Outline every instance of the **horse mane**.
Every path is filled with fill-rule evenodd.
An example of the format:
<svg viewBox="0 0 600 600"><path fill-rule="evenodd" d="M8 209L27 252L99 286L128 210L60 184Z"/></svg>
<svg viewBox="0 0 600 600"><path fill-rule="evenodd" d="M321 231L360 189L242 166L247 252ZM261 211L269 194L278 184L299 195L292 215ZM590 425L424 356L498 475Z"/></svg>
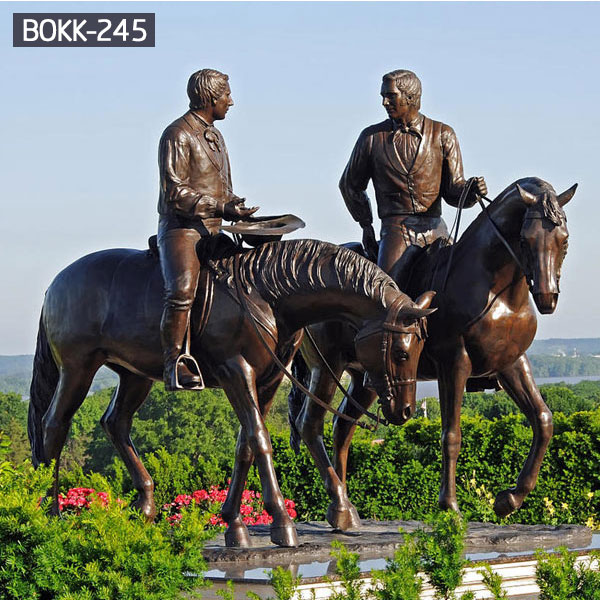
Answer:
<svg viewBox="0 0 600 600"><path fill-rule="evenodd" d="M547 217L553 224L559 226L566 221L566 216L563 210L559 205L556 198L556 192L552 185L545 181L537 177L527 177L518 180L507 187L492 201L492 205L512 196L516 191L517 184L527 191L537 196L541 196L540 208L541 207L543 216Z"/></svg>
<svg viewBox="0 0 600 600"><path fill-rule="evenodd" d="M566 216L562 208L560 207L556 198L556 193L552 185L545 181L537 177L525 177L514 182L509 185L493 199L488 208L491 214L496 210L501 210L505 202L509 202L520 197L517 188L517 184L525 190L541 198L538 205L541 209L542 214L549 219L554 225L560 225L566 222ZM482 211L465 230L458 240L460 242L468 239L471 234L480 226L481 222L485 222L485 216Z"/></svg>
<svg viewBox="0 0 600 600"><path fill-rule="evenodd" d="M396 283L382 270L369 260L346 248L323 241L308 239L266 243L239 256L239 275L244 289L256 288L269 304L275 304L280 298L302 293L308 290L318 291L336 284L340 289L362 294L385 306L384 293L388 286L398 290ZM234 257L226 257L218 261L218 267L227 272L229 282L234 275Z"/></svg>

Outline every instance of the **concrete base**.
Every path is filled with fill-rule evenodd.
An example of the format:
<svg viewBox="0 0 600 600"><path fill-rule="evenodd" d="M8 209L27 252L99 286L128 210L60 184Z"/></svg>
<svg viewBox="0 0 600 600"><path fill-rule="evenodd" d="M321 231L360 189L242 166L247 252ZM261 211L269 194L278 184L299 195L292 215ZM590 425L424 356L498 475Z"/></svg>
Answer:
<svg viewBox="0 0 600 600"><path fill-rule="evenodd" d="M360 532L350 534L333 531L329 525L321 522L299 523L297 527L300 543L299 548L279 548L270 543L268 526L249 527L253 547L244 549L225 547L222 535L205 548L204 555L208 563L206 577L213 582L213 589L203 591L203 599L218 599L216 591L225 588L227 579L235 583L236 598L246 598L246 591L253 591L262 598L274 597L274 592L267 582L270 570L278 566L288 569L296 576L302 576L302 584L298 591L297 600L324 599L342 589L335 574L335 563L330 554L332 540L340 540L350 551L360 553L365 594L372 586L370 570L385 568L385 561L404 540L399 528L408 533L424 525L415 521L401 522L397 521L385 522L365 520ZM487 561L503 578L508 597L520 600L533 600L539 591L535 582L536 562L533 555L537 548L548 550L564 545L581 555L580 560L585 560L595 542L600 542L600 536L593 536L588 528L574 525L552 526L541 525L531 526L522 525L500 526L470 522L466 539L467 558L475 564ZM483 585L477 566L466 569L462 588L458 592L473 590L478 598L492 598ZM426 581L421 599L434 599L433 590Z"/></svg>

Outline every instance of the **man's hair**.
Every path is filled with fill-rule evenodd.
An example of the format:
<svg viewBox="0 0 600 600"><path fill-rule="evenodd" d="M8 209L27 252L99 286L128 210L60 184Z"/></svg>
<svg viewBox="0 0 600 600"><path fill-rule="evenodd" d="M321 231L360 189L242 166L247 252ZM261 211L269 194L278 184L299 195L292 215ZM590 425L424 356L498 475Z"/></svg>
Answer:
<svg viewBox="0 0 600 600"><path fill-rule="evenodd" d="M212 104L212 102L217 100L224 92L229 79L228 75L222 73L213 69L201 69L190 76L187 86L187 93L190 100L189 109L201 109Z"/></svg>
<svg viewBox="0 0 600 600"><path fill-rule="evenodd" d="M390 80L394 82L398 90L404 94L409 104L420 108L420 102L422 89L420 80L412 71L400 69L388 73L383 76L383 81Z"/></svg>

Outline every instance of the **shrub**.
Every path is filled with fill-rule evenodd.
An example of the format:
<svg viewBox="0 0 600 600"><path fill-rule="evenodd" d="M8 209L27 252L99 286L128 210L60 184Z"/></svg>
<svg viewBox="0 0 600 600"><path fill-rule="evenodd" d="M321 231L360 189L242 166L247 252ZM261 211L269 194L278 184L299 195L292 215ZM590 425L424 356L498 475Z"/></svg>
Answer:
<svg viewBox="0 0 600 600"><path fill-rule="evenodd" d="M420 556L421 568L428 577L435 590L435 597L444 600L456 600L455 591L462 581L464 569L468 564L464 557L464 540L467 528L467 523L461 516L451 511L444 511L426 520L431 527L430 531L420 530L416 531L417 547ZM475 597L467 593L460 596L464 600Z"/></svg>
<svg viewBox="0 0 600 600"><path fill-rule="evenodd" d="M436 512L441 470L441 424L439 420L413 419L402 427L388 427L383 444L372 444L373 436L365 431L356 436L350 449L347 487L349 496L363 518L388 519L423 519ZM600 409L593 412L577 413L570 416L555 415L555 434L542 465L537 486L517 512L509 518L511 522L536 524L576 523L598 525L600 510L600 470ZM459 504L469 520L500 522L493 512L490 497L514 484L528 454L533 434L521 415L508 415L493 421L467 416L462 417L462 447L457 466L457 491ZM296 501L299 518L305 520L323 520L329 501L319 475L306 448L296 455L290 450L287 435L272 434L274 463L283 494ZM251 489L260 489L257 474L252 470L247 483ZM331 448L331 426L325 426L325 447ZM545 497L553 502L554 511L551 515Z"/></svg>
<svg viewBox="0 0 600 600"><path fill-rule="evenodd" d="M554 555L540 550L535 554L538 561L536 569L536 581L540 589L539 600L600 600L600 573L591 569L589 562L576 564L577 555L568 552L567 547L560 547Z"/></svg>
<svg viewBox="0 0 600 600"><path fill-rule="evenodd" d="M376 586L373 591L374 597L378 600L419 600L424 581L418 575L420 564L420 558L414 534L405 534L404 542L395 552L393 558L387 559L385 571L373 571L373 582Z"/></svg>
<svg viewBox="0 0 600 600"><path fill-rule="evenodd" d="M199 586L203 580L186 577L185 572L200 573L204 567L201 551L202 543L208 537L205 528L207 516L198 510L185 510L179 527L172 528L166 520L149 526L140 514L113 500L110 494L92 499L95 494L79 492L85 499L82 506L65 511L63 518L50 518L39 504L40 497L49 488L52 478L52 468L41 467L36 470L27 462L15 468L0 457L0 600L168 600L178 598L182 590L191 591ZM79 502L73 493L74 505Z"/></svg>

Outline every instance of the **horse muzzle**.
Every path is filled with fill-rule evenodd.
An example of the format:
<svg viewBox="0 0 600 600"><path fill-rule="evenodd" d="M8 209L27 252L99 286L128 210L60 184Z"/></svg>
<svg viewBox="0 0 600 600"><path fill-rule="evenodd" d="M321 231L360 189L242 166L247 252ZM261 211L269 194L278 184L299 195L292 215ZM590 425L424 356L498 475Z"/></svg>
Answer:
<svg viewBox="0 0 600 600"><path fill-rule="evenodd" d="M534 301L538 310L542 314L552 314L555 310L557 305L559 293L553 293L547 292L549 293L534 293L533 295Z"/></svg>
<svg viewBox="0 0 600 600"><path fill-rule="evenodd" d="M412 417L415 411L416 403L416 381L404 383L400 389L395 391L399 393L392 395L380 395L380 403L383 416L390 423L394 425L403 425Z"/></svg>

